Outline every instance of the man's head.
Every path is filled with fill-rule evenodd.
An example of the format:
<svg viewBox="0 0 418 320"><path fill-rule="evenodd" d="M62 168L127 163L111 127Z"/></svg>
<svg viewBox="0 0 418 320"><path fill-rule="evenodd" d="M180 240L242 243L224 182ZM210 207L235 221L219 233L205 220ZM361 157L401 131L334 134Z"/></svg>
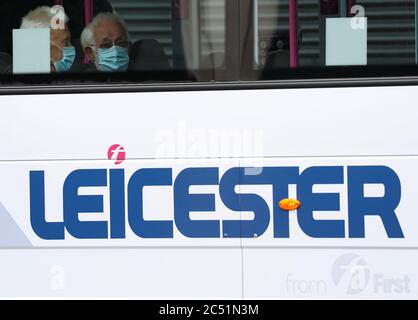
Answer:
<svg viewBox="0 0 418 320"><path fill-rule="evenodd" d="M129 63L129 50L130 44L128 31L125 23L118 15L111 13L101 13L95 17L93 21L83 30L81 37L81 41L85 55L89 61L94 62L98 70L107 72L122 71L126 71Z"/></svg>
<svg viewBox="0 0 418 320"><path fill-rule="evenodd" d="M68 26L68 22L69 20L62 7L52 7L42 6L28 13L22 20L21 29L35 29L37 28L50 29L50 48L51 72L63 72L68 70L74 62L75 54L75 50L71 43L71 35Z"/></svg>

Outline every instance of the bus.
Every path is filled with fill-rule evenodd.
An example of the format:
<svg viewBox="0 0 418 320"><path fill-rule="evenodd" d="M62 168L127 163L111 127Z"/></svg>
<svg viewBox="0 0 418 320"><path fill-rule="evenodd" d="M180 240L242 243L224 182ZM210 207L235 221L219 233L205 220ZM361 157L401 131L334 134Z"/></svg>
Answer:
<svg viewBox="0 0 418 320"><path fill-rule="evenodd" d="M0 3L0 297L85 297L251 299L418 299L418 132L417 3L413 0L104 0L27 1L15 0Z"/></svg>

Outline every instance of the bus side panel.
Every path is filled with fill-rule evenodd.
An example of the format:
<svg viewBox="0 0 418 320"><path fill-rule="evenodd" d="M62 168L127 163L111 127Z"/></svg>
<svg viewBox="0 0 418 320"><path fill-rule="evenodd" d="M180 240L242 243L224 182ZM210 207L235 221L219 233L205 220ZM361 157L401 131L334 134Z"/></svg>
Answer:
<svg viewBox="0 0 418 320"><path fill-rule="evenodd" d="M182 298L223 298L238 299L242 298L241 249L224 249L174 248L166 249L161 248L145 249L103 248L65 249L56 249L0 250L0 259L2 263L0 267L0 297L95 297L99 298L116 297L156 299Z"/></svg>
<svg viewBox="0 0 418 320"><path fill-rule="evenodd" d="M263 289L275 296L291 294L300 283L283 283L291 273L290 280L303 278L330 281L324 273L342 256L341 267L366 264L377 273L384 273L384 279L397 279L408 274L413 285L417 275L409 268L415 264L416 236L416 163L418 152L418 110L414 104L418 97L416 87L405 87L231 91L138 93L25 96L0 96L0 142L1 189L0 200L5 209L20 217L29 230L29 171L44 170L47 177L46 200L60 209L47 212L61 212L63 183L72 170L132 168L129 177L135 168L148 167L174 168L178 165L176 158L184 160L172 178L177 177L181 169L204 167L222 167L220 174L237 167L296 166L300 172L310 167L319 166L379 165L393 169L402 185L402 197L397 213L406 236L402 239L389 239L378 220L372 220L373 232L364 239L316 239L303 234L293 219L290 239L276 244L276 238L256 235L244 240L220 237L213 242L206 239L199 241L184 237L163 248L135 248L141 261L156 255L156 269L140 269L150 279L159 279L166 265L166 252L179 253L173 261L176 270L200 270L192 276L205 278L203 284L188 282L177 296L214 296L226 289L226 295L236 297L244 285L245 297L263 296ZM102 255L97 261L110 267L115 262L105 249L62 249L69 245L65 242L54 244L55 249L24 250L2 249L1 254L10 261L3 274L9 290L14 288L10 280L24 252L31 262L43 258L44 253L52 256L57 250L70 261L69 273L75 277L77 268L88 253ZM215 193L218 215L227 213L214 185L203 185L192 189L197 194ZM34 294L54 294L38 288L39 282L28 282L30 286L15 288L16 295ZM126 150L126 162L116 165L115 154L108 155L116 143ZM349 193L345 184L325 186L325 192L339 192L342 204ZM267 183L260 192L259 197L268 202L272 211L277 205ZM36 269L46 275L41 285L47 285L53 259L45 258L49 263ZM304 257L318 256L312 270L319 279L311 273L294 272L304 264L307 271L312 262ZM339 284L340 270L331 284L327 282L327 294L343 295L345 291L335 291L331 285ZM179 284L176 279L167 283L166 292L162 289L161 296L171 295ZM127 250L117 274L122 273L134 251ZM82 291L83 283L74 281L69 295ZM90 286L92 295L102 286L96 283ZM101 194L104 190L91 188L88 194ZM215 219L212 212L203 212L205 219ZM253 216L243 209L242 221ZM290 250L292 256L286 266L286 250ZM167 203L156 196L151 203ZM380 261L395 261L379 268ZM332 219L340 219L338 210L332 214ZM272 286L277 283L283 285L278 292ZM226 269L219 267L226 255ZM120 288L116 283L109 283L108 293L112 287ZM316 219L326 220L329 216L321 214ZM240 280L242 266L244 270L244 281ZM374 298L374 291L363 291ZM207 164L202 160L212 158L212 163ZM135 272L125 272L130 277L135 277ZM314 284L323 290L323 282ZM232 276L232 286L225 283ZM142 295L142 291L135 291L132 295ZM30 279L37 280L35 271ZM355 256L344 256L351 251ZM123 243L118 250L125 250ZM242 251L244 261L239 260ZM90 264L96 268L95 260Z"/></svg>
<svg viewBox="0 0 418 320"><path fill-rule="evenodd" d="M173 158L263 157L350 156L418 155L418 138L416 122L418 118L418 110L413 102L418 100L417 86L399 87L342 88L269 90L253 90L135 93L11 96L0 96L0 135L1 139L0 160L38 160L107 159L107 150L114 143L122 144L127 151L127 158L136 159Z"/></svg>
<svg viewBox="0 0 418 320"><path fill-rule="evenodd" d="M418 295L417 288L418 277L416 272L418 265L418 251L414 250L341 248L330 249L296 248L253 248L244 250L244 298L249 299L370 299L416 299Z"/></svg>

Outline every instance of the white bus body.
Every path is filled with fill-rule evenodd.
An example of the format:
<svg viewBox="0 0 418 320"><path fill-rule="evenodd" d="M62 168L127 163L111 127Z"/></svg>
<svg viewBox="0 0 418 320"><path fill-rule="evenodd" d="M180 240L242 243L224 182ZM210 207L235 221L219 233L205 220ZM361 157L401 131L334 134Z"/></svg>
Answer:
<svg viewBox="0 0 418 320"><path fill-rule="evenodd" d="M418 115L416 86L182 91L124 93L0 95L0 295L4 297L104 297L117 296L151 298L418 298ZM283 193L288 190L288 197L300 200L302 206L296 211L286 212L279 209L276 201ZM290 175L291 168L297 171L297 179L283 185L275 175L281 169ZM116 143L119 147L108 157L109 148ZM44 190L44 222L42 222L42 194Z"/></svg>

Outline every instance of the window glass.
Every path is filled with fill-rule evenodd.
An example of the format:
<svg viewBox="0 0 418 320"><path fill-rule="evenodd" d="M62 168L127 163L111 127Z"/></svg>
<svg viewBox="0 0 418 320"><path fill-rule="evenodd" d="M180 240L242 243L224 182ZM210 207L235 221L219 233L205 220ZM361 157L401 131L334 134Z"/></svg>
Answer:
<svg viewBox="0 0 418 320"><path fill-rule="evenodd" d="M170 79L177 80L215 80L215 74L202 71L218 69L227 72L227 68L225 64L226 0L97 0L91 1L92 6L88 5L89 1L34 1L12 0L0 5L0 18L3 22L0 26L0 59L2 75L21 75L26 73L33 75L38 68L26 67L36 61L35 55L30 55L35 42L41 53L48 51L49 56L41 60L49 59L51 68L47 72L57 76L77 74L84 78L89 74L103 74L123 80L123 74L130 74L129 80L142 79L140 75L154 73L148 80L158 80L158 74L163 78L173 72L183 71ZM37 37L35 30L51 28L49 38L46 42L44 37ZM26 35L27 42L22 41L21 33ZM26 69L19 67L24 64ZM135 78L134 73L140 74Z"/></svg>
<svg viewBox="0 0 418 320"><path fill-rule="evenodd" d="M415 41L415 0L298 0L255 0L254 18L256 27L254 39L255 46L254 63L255 69L272 68L288 68L292 54L298 57L297 67L318 67L340 65L365 65L369 66L384 65L415 65L416 56ZM292 39L297 42L296 52L291 52L290 43ZM294 27L297 34L290 38L290 31ZM296 4L297 11L290 10L291 4ZM295 23L288 18L293 16Z"/></svg>
<svg viewBox="0 0 418 320"><path fill-rule="evenodd" d="M264 80L333 77L387 76L418 75L417 59L416 0L157 0L5 0L0 2L0 84L43 84L53 82L87 84L91 82L152 82L250 80Z"/></svg>
<svg viewBox="0 0 418 320"><path fill-rule="evenodd" d="M209 68L216 67L218 68L223 66L225 62L225 4L224 0L202 0L200 3L200 58L202 62L202 66Z"/></svg>
<svg viewBox="0 0 418 320"><path fill-rule="evenodd" d="M155 39L163 48L172 65L173 51L173 41L172 6L172 0L156 0L152 1L142 0L129 0L127 1L113 1L111 2L116 12L123 18L127 25L129 32L131 41L134 42L140 41L144 39Z"/></svg>

